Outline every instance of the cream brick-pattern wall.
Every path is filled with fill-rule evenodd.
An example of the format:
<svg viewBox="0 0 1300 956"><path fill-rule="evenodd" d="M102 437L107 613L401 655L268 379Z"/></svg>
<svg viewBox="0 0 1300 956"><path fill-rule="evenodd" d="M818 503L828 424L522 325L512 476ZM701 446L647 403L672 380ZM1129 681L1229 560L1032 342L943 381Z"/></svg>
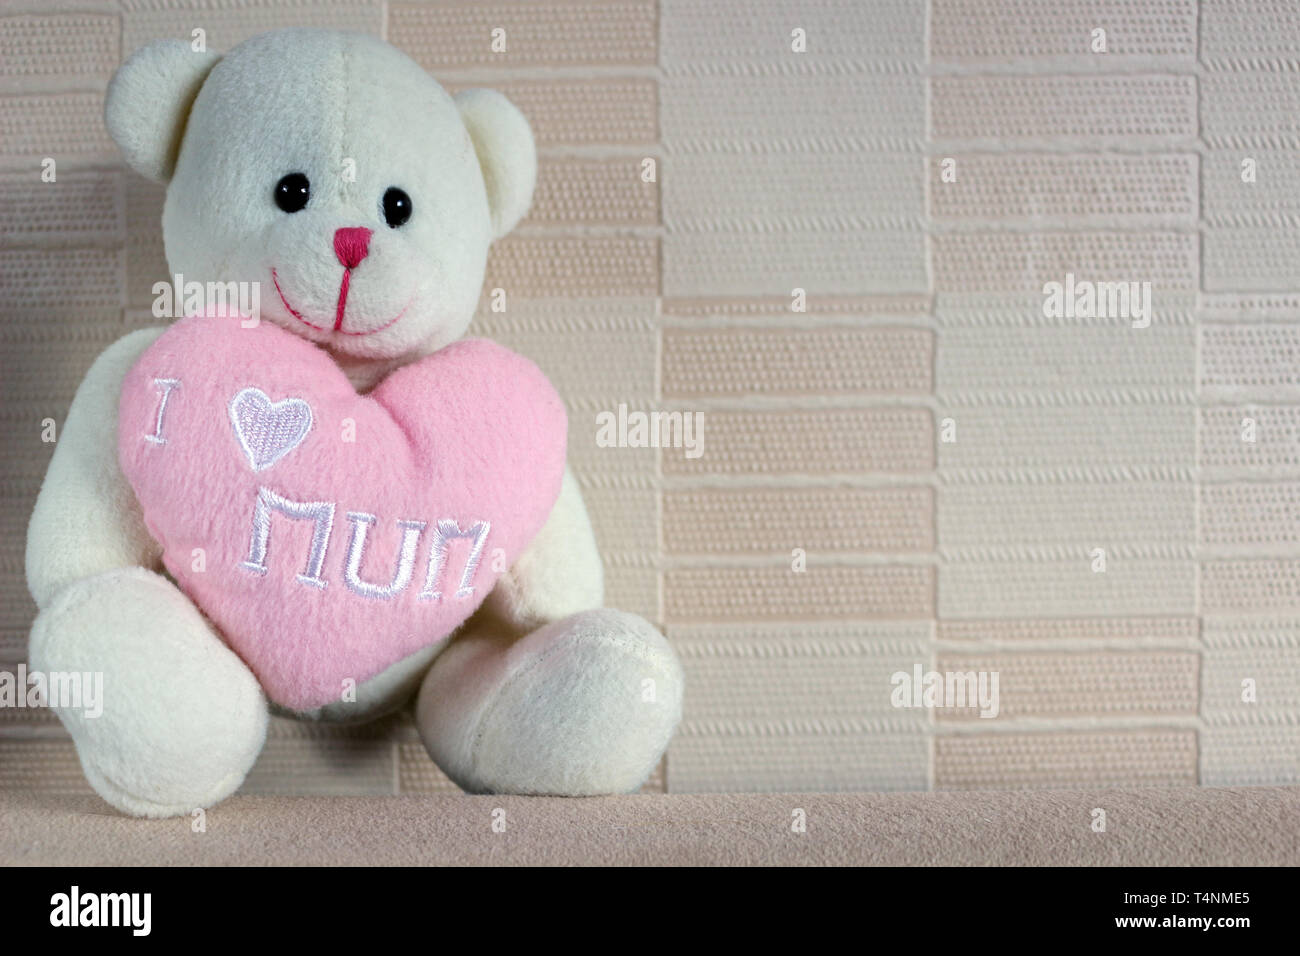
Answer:
<svg viewBox="0 0 1300 956"><path fill-rule="evenodd" d="M689 683L684 726L647 790L821 790L1300 783L1300 7L1290 0L764 0L740 5L698 0L5 0L0 6L0 328L3 345L0 667L20 663L34 610L21 577L26 520L52 448L40 440L43 419L62 421L74 388L98 350L150 317L151 285L166 276L158 224L163 192L122 167L101 122L103 88L117 63L147 41L203 29L216 50L263 30L299 23L384 35L454 89L488 84L512 96L534 123L542 162L534 211L493 253L486 287L506 290L506 312L482 307L473 329L534 357L569 401L571 456L592 509L606 560L610 602L659 622L683 656ZM347 730L276 721L247 793L417 793L451 789L403 717ZM0 789L85 790L71 742L48 713L0 708ZM1001 714L892 707L890 676L914 668L999 672ZM619 408L702 412L705 454L597 447L595 414ZM1066 277L1152 284L1154 320L1045 318L1042 285ZM57 183L40 182L43 158L57 160ZM491 51L492 29L506 30L507 52ZM1242 681L1255 681L1257 701L1242 702Z"/></svg>

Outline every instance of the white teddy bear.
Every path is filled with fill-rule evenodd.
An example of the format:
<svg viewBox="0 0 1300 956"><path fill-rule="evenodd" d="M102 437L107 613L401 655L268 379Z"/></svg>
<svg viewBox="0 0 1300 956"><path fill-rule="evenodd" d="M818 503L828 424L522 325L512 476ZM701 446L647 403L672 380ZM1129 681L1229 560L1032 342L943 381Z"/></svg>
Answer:
<svg viewBox="0 0 1300 956"><path fill-rule="evenodd" d="M363 395L399 369L460 340L477 306L490 242L510 231L528 210L536 176L536 151L526 119L498 92L472 89L453 98L409 58L377 38L297 28L257 36L223 55L194 51L183 41L161 41L139 51L114 75L105 105L108 129L135 171L167 184L163 231L169 267L190 281L261 283L261 319L322 347ZM237 790L262 749L268 721L268 696L251 669L161 566L163 548L151 533L118 458L119 399L132 367L165 331L157 327L130 333L98 357L76 394L30 521L26 577L40 611L29 640L31 666L44 672L102 672L105 702L102 717L60 708L90 782L109 803L131 815L168 816L215 804ZM603 608L602 564L577 483L566 470L550 516L467 624L361 682L354 695L296 714L305 719L356 721L391 712L418 694L415 720L432 758L468 791L574 795L625 792L639 787L659 761L681 715L682 668L664 638L641 617Z"/></svg>

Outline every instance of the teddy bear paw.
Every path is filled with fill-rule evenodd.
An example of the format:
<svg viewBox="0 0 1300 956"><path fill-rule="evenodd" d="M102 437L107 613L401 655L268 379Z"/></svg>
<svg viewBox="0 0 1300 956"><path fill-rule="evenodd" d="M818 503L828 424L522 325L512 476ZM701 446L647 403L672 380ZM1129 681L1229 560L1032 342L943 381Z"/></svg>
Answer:
<svg viewBox="0 0 1300 956"><path fill-rule="evenodd" d="M609 608L578 613L508 643L489 635L467 635L456 640L433 665L421 690L416 713L420 732L431 755L458 784L470 792L570 795L593 795L635 791L656 767L681 716L683 681L681 665L665 638L643 618Z"/></svg>
<svg viewBox="0 0 1300 956"><path fill-rule="evenodd" d="M268 715L264 696L253 674L215 635L193 604L168 580L144 568L126 568L96 575L68 584L37 617L30 638L30 669L48 682L48 701L72 736L87 780L108 803L130 815L156 817L181 815L214 805L237 789L260 752L265 737ZM75 684L79 691L74 700L63 692Z"/></svg>

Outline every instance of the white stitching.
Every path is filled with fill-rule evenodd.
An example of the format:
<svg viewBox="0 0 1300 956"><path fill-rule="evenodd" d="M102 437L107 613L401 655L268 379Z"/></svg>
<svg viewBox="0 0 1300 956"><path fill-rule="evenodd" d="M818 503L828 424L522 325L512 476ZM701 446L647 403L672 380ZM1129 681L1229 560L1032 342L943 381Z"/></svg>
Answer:
<svg viewBox="0 0 1300 956"><path fill-rule="evenodd" d="M303 442L313 426L313 414L310 406L304 399L292 397L273 403L266 393L255 387L241 389L230 401L228 411L236 439L255 473L269 468Z"/></svg>
<svg viewBox="0 0 1300 956"><path fill-rule="evenodd" d="M360 578L359 571L365 552L369 529L377 520L376 515L360 512L348 512L347 517L353 524L344 577L345 585L356 594L369 598L389 599L397 595L408 586L412 577L420 535L425 526L425 522L409 520L398 520L397 525L404 530L399 548L397 565L392 582L383 586L364 581Z"/></svg>
<svg viewBox="0 0 1300 956"><path fill-rule="evenodd" d="M471 549L458 589L454 595L459 599L469 598L474 592L474 587L470 585L478 565L490 527L489 521L477 521L467 530L462 530L456 521L443 518L436 523L425 584L419 595L419 599L441 600L442 592L435 589L439 577L446 563L449 540L474 536L475 542Z"/></svg>
<svg viewBox="0 0 1300 956"><path fill-rule="evenodd" d="M180 386L180 380L171 378L154 378L154 385L163 386L160 390L161 395L158 408L155 433L143 435L145 440L158 445L166 444L167 440L162 434L164 415L168 400L172 391Z"/></svg>
<svg viewBox="0 0 1300 956"><path fill-rule="evenodd" d="M321 577L334 517L335 505L331 502L296 502L283 497L264 486L259 488L253 516L253 529L248 559L240 564L247 570L263 575L267 572L266 562L271 528L271 509L275 510L292 520L312 519L315 523L310 551L304 573L298 575L297 580L306 585L323 589L327 584Z"/></svg>

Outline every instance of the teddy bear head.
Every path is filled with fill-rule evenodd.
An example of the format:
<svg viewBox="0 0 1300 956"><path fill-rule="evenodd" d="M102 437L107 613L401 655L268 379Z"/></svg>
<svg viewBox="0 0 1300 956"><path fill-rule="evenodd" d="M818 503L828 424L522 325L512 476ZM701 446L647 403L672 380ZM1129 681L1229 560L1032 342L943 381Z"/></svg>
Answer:
<svg viewBox="0 0 1300 956"><path fill-rule="evenodd" d="M341 359L365 363L430 352L462 336L476 308L490 243L513 228L528 209L536 177L536 149L526 119L506 98L490 90L468 90L453 97L412 60L385 42L365 35L310 29L290 29L261 34L225 53L197 52L185 40L161 41L142 48L118 70L109 87L105 113L108 130L135 171L167 185L162 231L170 270L202 283L259 282L260 317L314 341Z"/></svg>

